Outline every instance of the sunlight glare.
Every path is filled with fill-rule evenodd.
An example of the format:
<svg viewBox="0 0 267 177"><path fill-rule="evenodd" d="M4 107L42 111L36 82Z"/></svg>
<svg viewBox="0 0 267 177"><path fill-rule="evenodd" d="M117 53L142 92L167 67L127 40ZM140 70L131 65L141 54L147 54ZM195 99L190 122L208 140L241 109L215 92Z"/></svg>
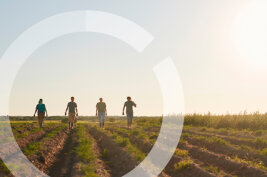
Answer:
<svg viewBox="0 0 267 177"><path fill-rule="evenodd" d="M267 11L267 1L263 0L255 1L248 4L244 11L240 14L237 20L237 27L235 33L237 40L238 48L240 48L240 52L243 58L245 58L248 65L258 68L267 68Z"/></svg>

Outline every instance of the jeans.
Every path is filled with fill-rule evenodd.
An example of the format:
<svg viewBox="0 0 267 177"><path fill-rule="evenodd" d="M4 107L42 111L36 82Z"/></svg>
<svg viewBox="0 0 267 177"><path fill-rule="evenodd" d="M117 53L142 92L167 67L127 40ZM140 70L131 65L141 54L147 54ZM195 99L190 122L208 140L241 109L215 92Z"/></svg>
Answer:
<svg viewBox="0 0 267 177"><path fill-rule="evenodd" d="M105 122L105 118L106 114L105 112L98 112L98 116L99 120L100 123L104 123Z"/></svg>

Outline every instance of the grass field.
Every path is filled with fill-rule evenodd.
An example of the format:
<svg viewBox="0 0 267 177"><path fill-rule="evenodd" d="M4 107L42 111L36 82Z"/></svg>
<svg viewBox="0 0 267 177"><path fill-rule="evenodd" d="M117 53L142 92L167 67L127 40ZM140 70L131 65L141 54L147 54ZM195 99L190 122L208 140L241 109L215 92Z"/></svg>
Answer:
<svg viewBox="0 0 267 177"><path fill-rule="evenodd" d="M78 123L74 130L68 132L67 125L58 120L50 120L45 122L43 129L39 129L36 122L31 120L25 121L12 121L12 130L19 146L30 161L38 168L45 173L52 177L67 176L86 176L90 177L97 176L122 176L131 170L143 160L152 148L157 138L161 126L162 118L151 118L148 117L144 118L135 118L132 131L126 128L126 120L110 118L106 121L106 128L101 130L96 122L84 119ZM170 161L159 176L200 176L204 177L215 176L223 176L260 177L267 176L267 115L254 114L250 115L226 115L222 116L202 115L198 115L194 114L185 116L183 132L180 141L174 154ZM2 161L0 164L0 176L13 176L5 166ZM0 125L7 124L3 120Z"/></svg>

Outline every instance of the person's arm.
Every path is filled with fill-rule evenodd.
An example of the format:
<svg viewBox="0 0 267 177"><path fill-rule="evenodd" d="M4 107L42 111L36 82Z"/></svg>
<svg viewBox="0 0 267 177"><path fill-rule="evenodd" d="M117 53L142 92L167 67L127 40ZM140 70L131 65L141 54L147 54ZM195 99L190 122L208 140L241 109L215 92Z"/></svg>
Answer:
<svg viewBox="0 0 267 177"><path fill-rule="evenodd" d="M135 102L133 102L133 106L136 107L137 106Z"/></svg>
<svg viewBox="0 0 267 177"><path fill-rule="evenodd" d="M46 107L45 106L46 117L48 117L48 115Z"/></svg>
<svg viewBox="0 0 267 177"><path fill-rule="evenodd" d="M125 103L123 107L122 115L124 115L125 105Z"/></svg>
<svg viewBox="0 0 267 177"><path fill-rule="evenodd" d="M97 104L96 107L96 117L98 112Z"/></svg>
<svg viewBox="0 0 267 177"><path fill-rule="evenodd" d="M35 115L38 109L36 108L38 107L36 107L33 117L35 117Z"/></svg>
<svg viewBox="0 0 267 177"><path fill-rule="evenodd" d="M65 117L67 115L68 107L69 109L69 105L68 103L65 113Z"/></svg>
<svg viewBox="0 0 267 177"><path fill-rule="evenodd" d="M78 109L76 105L76 116L78 116Z"/></svg>
<svg viewBox="0 0 267 177"><path fill-rule="evenodd" d="M104 110L107 117L107 112L106 105L105 103L105 109Z"/></svg>

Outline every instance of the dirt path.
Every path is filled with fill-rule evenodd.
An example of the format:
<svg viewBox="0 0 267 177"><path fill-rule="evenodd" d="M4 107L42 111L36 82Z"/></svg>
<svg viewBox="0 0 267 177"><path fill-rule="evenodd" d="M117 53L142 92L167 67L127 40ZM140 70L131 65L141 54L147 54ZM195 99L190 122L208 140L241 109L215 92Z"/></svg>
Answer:
<svg viewBox="0 0 267 177"><path fill-rule="evenodd" d="M56 160L48 170L48 175L52 177L63 177L74 176L71 174L74 174L74 168L75 156L72 152L72 151L75 147L76 143L73 138L73 135L75 130L74 130L70 132L69 132L68 136L63 146L63 148L56 156Z"/></svg>
<svg viewBox="0 0 267 177"><path fill-rule="evenodd" d="M84 165L88 165L80 160L78 156L74 151L77 146L79 145L77 139L76 128L69 133L69 134L64 144L64 148L57 154L56 159L57 159L52 165L49 169L48 175L52 177L78 177L86 175L84 174L83 174L82 170L81 170ZM93 142L92 147L94 151L94 154L98 157L94 162L97 168L96 169L95 174L100 177L110 177L110 174L107 172L105 163L99 158L100 156L100 152L99 147L98 147L96 142ZM90 139L92 138L90 134L88 133L88 138ZM89 126L85 126L86 130L89 132L88 127Z"/></svg>
<svg viewBox="0 0 267 177"><path fill-rule="evenodd" d="M89 128L89 133L93 136L97 143L102 153L104 152L105 154L105 160L109 168L108 169L112 177L118 177L122 176L133 169L137 164L137 163L124 149L120 147L109 137L104 133L100 131L95 128Z"/></svg>
<svg viewBox="0 0 267 177"><path fill-rule="evenodd" d="M88 134L87 134L90 139L93 139L92 148L97 158L95 160L95 162L94 162L97 168L95 172L99 177L109 177L112 175L107 171L108 167L105 163L101 156L101 150L97 143L94 139L92 135L88 132L90 132L90 127L87 125L85 125L86 130Z"/></svg>

